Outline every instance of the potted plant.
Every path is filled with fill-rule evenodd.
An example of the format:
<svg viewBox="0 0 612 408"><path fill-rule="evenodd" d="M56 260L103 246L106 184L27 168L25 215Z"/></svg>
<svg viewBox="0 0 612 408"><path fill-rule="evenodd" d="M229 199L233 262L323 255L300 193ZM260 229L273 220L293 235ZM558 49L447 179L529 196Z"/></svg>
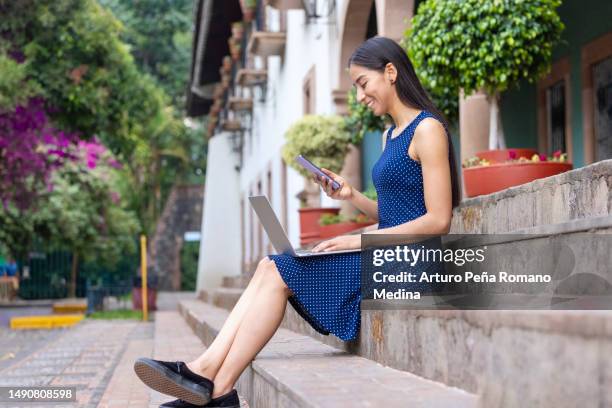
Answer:
<svg viewBox="0 0 612 408"><path fill-rule="evenodd" d="M282 150L282 156L286 163L305 177L305 189L299 196L302 206L300 210L300 219L301 239L310 240L316 240L320 232L319 218L324 213L336 212L340 209L320 208L319 203L320 190L317 184L313 182L311 174L295 161L296 157L301 154L320 167L328 169L335 173L339 173L342 168L351 137L343 118L337 115L306 115L291 125L285 134L286 142Z"/></svg>
<svg viewBox="0 0 612 408"><path fill-rule="evenodd" d="M236 40L240 40L243 38L244 30L244 24L241 20L240 22L234 22L232 25L232 37L236 39Z"/></svg>
<svg viewBox="0 0 612 408"><path fill-rule="evenodd" d="M320 239L326 239L345 234L351 231L365 227L376 223L376 221L371 219L364 214L360 213L353 217L349 217L339 214L335 215L331 214L324 214L319 218L320 230Z"/></svg>
<svg viewBox="0 0 612 408"><path fill-rule="evenodd" d="M256 0L240 0L243 16L243 21L247 22L251 22L253 20L257 3Z"/></svg>
<svg viewBox="0 0 612 408"><path fill-rule="evenodd" d="M241 49L241 44L235 44L230 47L230 52L231 56L234 61L238 61L240 57Z"/></svg>
<svg viewBox="0 0 612 408"><path fill-rule="evenodd" d="M315 207L311 208L305 207L302 201L300 210L298 210L300 218L300 244L305 245L313 242L318 241L322 238L321 231L322 227L319 221L323 216L338 216L339 214L340 208L328 207Z"/></svg>
<svg viewBox="0 0 612 408"><path fill-rule="evenodd" d="M510 87L516 87L522 79L534 83L549 71L553 46L559 41L564 25L556 11L561 2L557 0L544 0L537 2L485 2L478 0L469 0L458 2L454 0L424 1L412 21L411 28L406 31L403 43L407 49L419 77L437 100L447 101L446 105L456 103L461 88L466 96L483 90L489 100L490 112L489 149L506 149L499 109L500 94ZM505 156L508 151L501 151L500 155Z"/></svg>
<svg viewBox="0 0 612 408"><path fill-rule="evenodd" d="M534 154L530 157L519 156L514 150L510 150L507 160L493 162L477 156L467 159L462 163L466 196L471 197L488 194L532 181L536 179L552 176L572 169L572 163L567 161L567 154L557 150L550 158L540 154Z"/></svg>
<svg viewBox="0 0 612 408"><path fill-rule="evenodd" d="M230 72L233 64L231 57L228 55L227 55L223 57L222 64L223 68L225 72Z"/></svg>

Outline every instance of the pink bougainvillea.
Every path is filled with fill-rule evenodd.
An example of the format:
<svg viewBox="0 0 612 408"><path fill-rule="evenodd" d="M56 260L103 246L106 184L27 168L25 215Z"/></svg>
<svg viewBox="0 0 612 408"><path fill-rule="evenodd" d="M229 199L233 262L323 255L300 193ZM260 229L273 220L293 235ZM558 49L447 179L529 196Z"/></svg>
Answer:
<svg viewBox="0 0 612 408"><path fill-rule="evenodd" d="M70 146L74 146L77 139L75 135L60 131L50 126L41 99L33 99L25 106L19 106L12 112L0 112L0 198L5 208L10 201L22 209L30 206L44 186L48 190L53 189L48 180L52 171L63 164L67 160L72 160L76 158L70 152Z"/></svg>

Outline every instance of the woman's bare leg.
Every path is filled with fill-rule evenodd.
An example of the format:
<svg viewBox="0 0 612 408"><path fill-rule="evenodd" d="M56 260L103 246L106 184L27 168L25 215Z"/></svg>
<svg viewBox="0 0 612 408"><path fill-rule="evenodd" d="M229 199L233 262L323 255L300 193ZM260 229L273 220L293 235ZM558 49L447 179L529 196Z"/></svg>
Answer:
<svg viewBox="0 0 612 408"><path fill-rule="evenodd" d="M269 340L277 330L284 316L287 300L291 292L280 275L274 262L270 260L262 265L263 278L260 282L256 296L252 301L239 327L229 351L214 378L215 385L212 397L215 398L231 391L239 376Z"/></svg>
<svg viewBox="0 0 612 408"><path fill-rule="evenodd" d="M224 323L222 328L210 346L198 358L186 364L191 370L207 378L212 379L215 377L225 358L229 350L238 329L257 291L266 267L273 262L266 257L260 261L252 279L234 307Z"/></svg>

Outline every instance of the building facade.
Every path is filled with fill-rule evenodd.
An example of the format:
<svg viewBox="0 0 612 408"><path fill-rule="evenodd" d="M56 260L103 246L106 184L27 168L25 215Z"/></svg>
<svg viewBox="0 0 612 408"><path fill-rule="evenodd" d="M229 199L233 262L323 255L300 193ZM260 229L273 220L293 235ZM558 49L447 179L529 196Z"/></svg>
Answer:
<svg viewBox="0 0 612 408"><path fill-rule="evenodd" d="M299 247L299 194L304 188L304 178L283 162L281 155L285 131L304 114L345 114L351 81L345 66L354 49L367 38L378 34L400 41L420 2L411 0L258 1L251 21L246 6L248 2L200 0L195 11L196 30L190 101L194 116L206 113L222 100L218 123L211 126L198 279L198 289L219 286L222 277L251 273L259 260L273 250L247 198L252 195L267 195L294 247ZM521 84L520 89L506 92L501 100L501 116L508 147L532 147L549 154L558 149L566 151L575 168L612 157L612 18L612 3L601 0L589 0L589 5L577 0L567 0L558 10L566 27L561 44L555 48L551 73L537 84ZM460 124L455 135L456 157L461 160L488 148L488 105L481 94L460 99ZM359 150L349 153L342 174L362 190L369 186L368 174L380 151L380 133L369 134ZM232 65L230 82L220 89L223 74L215 76L227 51L227 38L232 35L232 22L247 21L241 40L241 55ZM321 195L320 206L337 207L338 203ZM233 109L239 101L251 101L248 110Z"/></svg>

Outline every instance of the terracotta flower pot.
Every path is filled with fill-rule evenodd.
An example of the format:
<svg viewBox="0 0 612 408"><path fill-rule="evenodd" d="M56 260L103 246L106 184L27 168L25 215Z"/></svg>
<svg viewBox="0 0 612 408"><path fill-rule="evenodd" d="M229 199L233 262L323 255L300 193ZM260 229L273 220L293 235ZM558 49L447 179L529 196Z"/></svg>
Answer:
<svg viewBox="0 0 612 408"><path fill-rule="evenodd" d="M469 197L488 194L503 190L510 187L519 185L530 182L534 180L551 176L571 170L573 167L572 163L564 162L543 161L541 162L516 162L493 164L486 166L469 167L463 169L463 175L466 194Z"/></svg>
<svg viewBox="0 0 612 408"><path fill-rule="evenodd" d="M232 60L229 55L228 57L227 55L223 57L223 69L226 71L231 71L232 65Z"/></svg>
<svg viewBox="0 0 612 408"><path fill-rule="evenodd" d="M319 219L324 214L338 215L340 208L299 208L300 222L300 243L303 245L320 239L320 230Z"/></svg>
<svg viewBox="0 0 612 408"><path fill-rule="evenodd" d="M531 158L533 155L538 153L536 149L526 148L509 148L507 149L502 149L481 151L476 153L476 156L482 159L485 159L492 163L502 163L510 159L510 151L514 151L517 159L520 157Z"/></svg>
<svg viewBox="0 0 612 408"><path fill-rule="evenodd" d="M366 227L375 223L376 222L358 222L351 221L347 222L343 222L332 224L320 226L320 238L324 239L342 235L354 230Z"/></svg>
<svg viewBox="0 0 612 408"><path fill-rule="evenodd" d="M248 23L252 21L254 17L255 13L255 9L253 8L249 8L244 10L243 11L243 21Z"/></svg>

